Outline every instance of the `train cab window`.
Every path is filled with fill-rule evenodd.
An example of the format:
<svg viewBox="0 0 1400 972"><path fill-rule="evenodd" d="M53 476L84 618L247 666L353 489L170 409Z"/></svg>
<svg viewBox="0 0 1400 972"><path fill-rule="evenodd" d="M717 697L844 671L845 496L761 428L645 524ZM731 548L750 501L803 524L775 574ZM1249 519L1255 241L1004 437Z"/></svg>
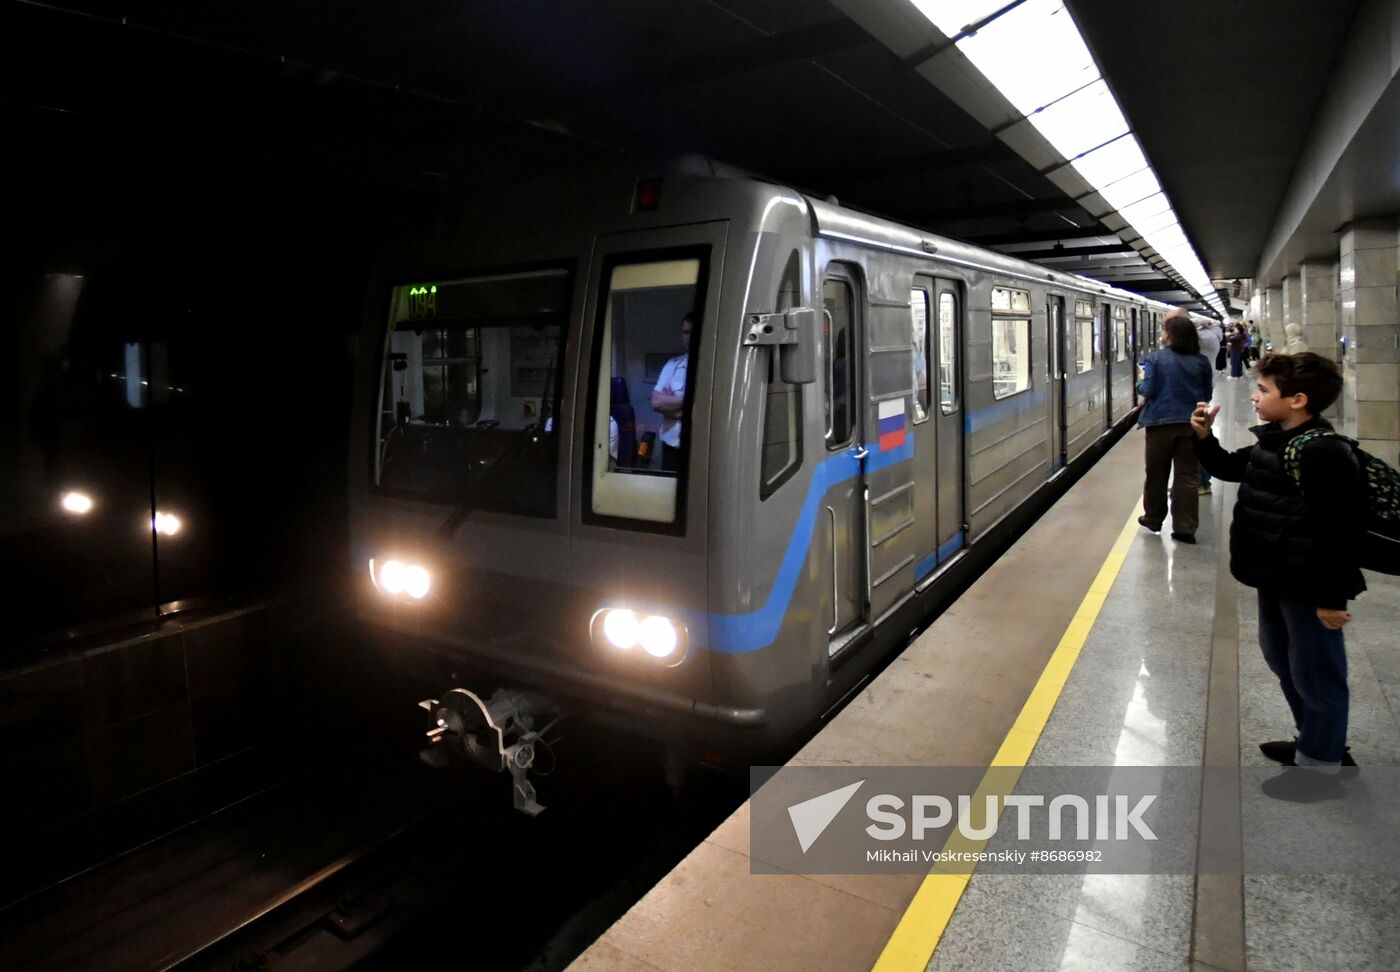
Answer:
<svg viewBox="0 0 1400 972"><path fill-rule="evenodd" d="M1030 296L1028 292L1006 288L993 288L992 303L992 354L994 398L1003 398L1029 389L1031 384L1030 337Z"/></svg>
<svg viewBox="0 0 1400 972"><path fill-rule="evenodd" d="M825 411L827 445L832 449L843 447L850 441L854 428L854 370L857 361L854 342L854 303L851 285L843 279L826 279L823 290L823 348L826 382Z"/></svg>
<svg viewBox="0 0 1400 972"><path fill-rule="evenodd" d="M395 286L392 291L376 427L375 483L381 489L494 511L544 517L555 516L557 441L550 417L556 411L573 275L565 268L498 274Z"/></svg>
<svg viewBox="0 0 1400 972"><path fill-rule="evenodd" d="M938 345L939 401L941 412L946 415L954 413L958 406L956 389L957 345L957 297L955 293L946 290L940 293L938 307L939 339Z"/></svg>
<svg viewBox="0 0 1400 972"><path fill-rule="evenodd" d="M606 294L594 364L592 427L587 434L591 452L588 508L593 515L676 525L689 456L690 407L694 397L693 351L698 341L703 262L699 257L622 261L612 265L605 276Z"/></svg>
<svg viewBox="0 0 1400 972"><path fill-rule="evenodd" d="M763 409L763 431L760 478L760 500L767 499L800 468L802 461L802 386L782 381L779 352L775 346L766 349L767 368ZM781 312L796 306L801 302L801 278L799 253L794 249L780 283L775 309Z"/></svg>
<svg viewBox="0 0 1400 972"><path fill-rule="evenodd" d="M930 372L929 358L932 345L929 339L930 316L928 290L917 287L910 291L912 363L914 398L913 422L918 423L927 420L930 401L929 376Z"/></svg>
<svg viewBox="0 0 1400 972"><path fill-rule="evenodd" d="M1114 323L1114 349L1116 361L1127 361L1129 346L1127 311L1125 307L1114 307L1113 311Z"/></svg>
<svg viewBox="0 0 1400 972"><path fill-rule="evenodd" d="M1093 306L1090 301L1075 300L1075 339L1076 373L1081 374L1091 371L1097 359L1095 352L1095 328Z"/></svg>

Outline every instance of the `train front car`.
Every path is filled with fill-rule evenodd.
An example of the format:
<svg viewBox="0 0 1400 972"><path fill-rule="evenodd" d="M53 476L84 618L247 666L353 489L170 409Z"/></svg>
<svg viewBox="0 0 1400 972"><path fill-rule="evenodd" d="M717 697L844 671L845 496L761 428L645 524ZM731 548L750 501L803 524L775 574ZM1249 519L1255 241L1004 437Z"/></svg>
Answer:
<svg viewBox="0 0 1400 972"><path fill-rule="evenodd" d="M714 483L735 475L731 447L743 407L732 392L755 358L741 338L759 225L777 191L748 180L668 179L666 183L606 180L500 198L474 210L455 236L408 245L387 259L362 341L350 466L351 550L359 571L357 611L409 665L461 676L424 703L431 715L429 756L452 750L516 777L516 806L539 812L526 776L548 726L560 716L603 721L658 740L684 760L739 750L768 722L755 699L783 674L718 695L711 665L712 546L722 518L738 514L712 498ZM805 211L790 193L787 218L800 229ZM724 570L747 563L749 553L729 553Z"/></svg>

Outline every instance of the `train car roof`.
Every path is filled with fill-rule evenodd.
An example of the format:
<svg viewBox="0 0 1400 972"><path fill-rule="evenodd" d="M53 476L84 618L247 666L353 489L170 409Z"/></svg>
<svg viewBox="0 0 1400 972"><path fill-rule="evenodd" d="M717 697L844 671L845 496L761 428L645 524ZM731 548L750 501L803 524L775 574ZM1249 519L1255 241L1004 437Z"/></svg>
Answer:
<svg viewBox="0 0 1400 972"><path fill-rule="evenodd" d="M964 242L915 229L892 221L851 210L834 203L804 195L812 211L816 230L822 236L847 240L919 256L935 255L952 263L1031 282L1049 283L1075 290L1167 310L1174 306L1085 277L1051 269Z"/></svg>

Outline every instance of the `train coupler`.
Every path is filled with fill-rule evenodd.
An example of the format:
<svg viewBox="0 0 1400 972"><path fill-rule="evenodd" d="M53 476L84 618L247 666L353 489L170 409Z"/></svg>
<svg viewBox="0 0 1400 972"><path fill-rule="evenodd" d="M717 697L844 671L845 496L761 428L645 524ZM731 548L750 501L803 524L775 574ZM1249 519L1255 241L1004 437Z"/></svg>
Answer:
<svg viewBox="0 0 1400 972"><path fill-rule="evenodd" d="M434 724L427 732L429 744L421 755L425 762L436 767L444 766L452 753L495 772L509 772L512 778L513 803L516 809L535 817L546 808L537 801L535 788L528 778L542 751L553 754L543 734L558 721L557 707L544 697L519 690L499 689L486 700L470 690L455 687L439 699L425 700L418 705L430 713ZM542 729L536 730L536 722L547 715L553 717Z"/></svg>

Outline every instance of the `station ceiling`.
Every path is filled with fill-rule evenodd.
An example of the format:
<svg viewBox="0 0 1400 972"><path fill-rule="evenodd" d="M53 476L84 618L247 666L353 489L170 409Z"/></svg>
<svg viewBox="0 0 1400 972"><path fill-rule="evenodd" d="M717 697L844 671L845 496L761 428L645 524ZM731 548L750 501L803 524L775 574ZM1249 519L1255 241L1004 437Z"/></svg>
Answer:
<svg viewBox="0 0 1400 972"><path fill-rule="evenodd" d="M468 193L613 157L703 153L849 205L1181 303L1189 297L919 72L931 58L962 56L932 44L901 60L867 31L868 14L903 0L456 0L382 0L171 4L136 0L8 2L1 14L0 122L20 139L59 128L91 138L95 161L107 152L140 153L152 133L185 133L198 144L262 164L447 193ZM1251 276L1358 0L1156 0L1069 0L1069 6L1208 270L1216 278Z"/></svg>

